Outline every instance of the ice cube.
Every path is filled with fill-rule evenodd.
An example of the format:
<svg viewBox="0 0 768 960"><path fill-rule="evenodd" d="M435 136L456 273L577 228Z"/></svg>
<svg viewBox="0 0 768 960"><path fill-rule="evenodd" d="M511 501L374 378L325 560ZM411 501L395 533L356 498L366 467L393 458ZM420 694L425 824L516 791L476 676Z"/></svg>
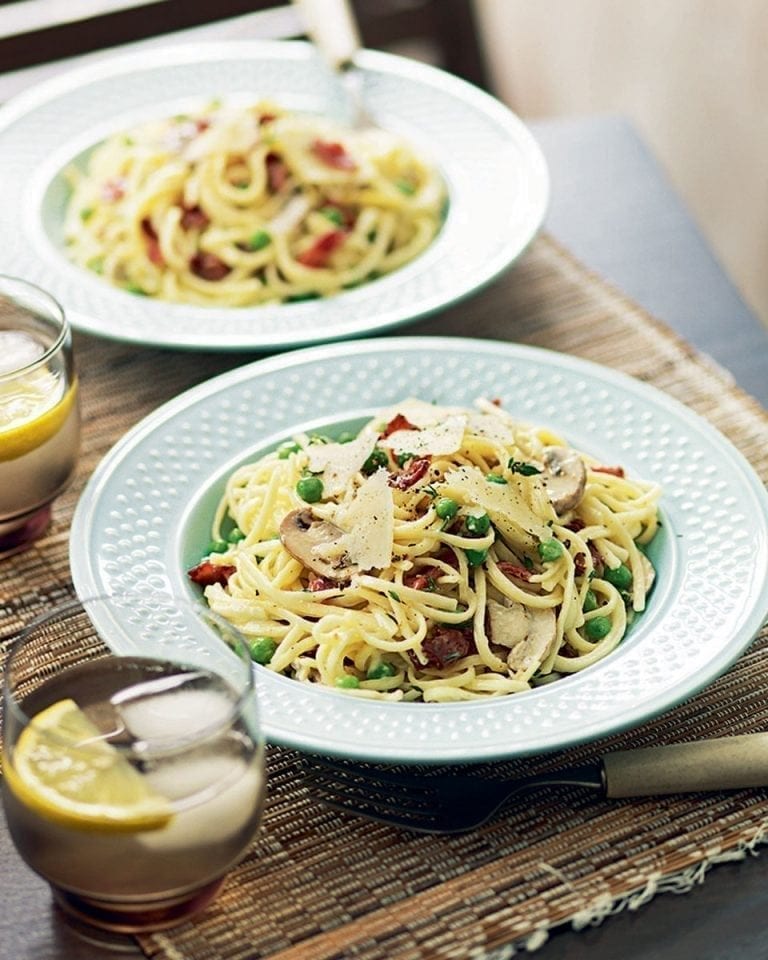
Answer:
<svg viewBox="0 0 768 960"><path fill-rule="evenodd" d="M144 742L145 749L158 742L192 739L205 730L223 724L230 715L233 708L233 692L224 681L201 671L161 677L132 685L112 697L112 702L125 727L138 740Z"/></svg>

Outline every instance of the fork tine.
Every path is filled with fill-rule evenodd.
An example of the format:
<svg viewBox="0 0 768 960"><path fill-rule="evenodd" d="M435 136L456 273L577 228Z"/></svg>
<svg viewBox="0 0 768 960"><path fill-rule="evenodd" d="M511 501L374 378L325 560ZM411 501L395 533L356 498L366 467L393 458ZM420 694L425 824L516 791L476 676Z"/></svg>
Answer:
<svg viewBox="0 0 768 960"><path fill-rule="evenodd" d="M331 774L348 779L355 779L363 783L368 784L375 781L383 787L404 791L408 794L436 793L428 775L422 778L418 773L412 772L403 774L389 768L376 766L366 766L322 756L314 756L310 757L303 757L304 765L327 771Z"/></svg>
<svg viewBox="0 0 768 960"><path fill-rule="evenodd" d="M407 816L397 809L382 809L377 806L368 808L355 803L347 802L339 796L329 797L321 796L317 798L326 806L333 810L396 827L415 832L432 834L445 831L438 830L435 820L431 817L419 818L411 815L411 810Z"/></svg>
<svg viewBox="0 0 768 960"><path fill-rule="evenodd" d="M439 797L434 791L416 783L406 788L395 787L388 782L378 779L376 774L358 773L341 769L329 769L322 766L304 765L303 772L306 781L314 787L330 794L342 794L348 798L355 798L358 802L375 803L381 806L386 805L398 810L405 808L414 810L433 811L439 804Z"/></svg>

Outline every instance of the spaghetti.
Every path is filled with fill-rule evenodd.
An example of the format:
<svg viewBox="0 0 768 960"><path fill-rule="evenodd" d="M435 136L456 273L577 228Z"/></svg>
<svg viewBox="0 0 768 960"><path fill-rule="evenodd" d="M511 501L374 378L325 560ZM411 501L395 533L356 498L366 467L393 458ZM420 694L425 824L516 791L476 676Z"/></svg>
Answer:
<svg viewBox="0 0 768 960"><path fill-rule="evenodd" d="M438 406L411 399L375 417L352 439L303 435L232 473L213 523L214 542L206 558L188 573L204 590L208 605L243 631L255 660L275 671L301 680L339 688L359 697L445 702L515 693L589 666L616 649L633 617L644 609L655 571L644 551L658 529L659 486L627 477L622 467L601 465L546 430L518 422L496 404L479 399L474 410Z"/></svg>
<svg viewBox="0 0 768 960"><path fill-rule="evenodd" d="M329 296L389 273L414 259L431 243L440 228L446 200L445 186L437 171L400 140L382 131L353 131L312 116L289 112L263 101L244 108L213 103L204 111L148 123L110 138L92 151L85 170L71 169L72 190L65 222L65 239L71 260L127 291L181 303L233 307Z"/></svg>

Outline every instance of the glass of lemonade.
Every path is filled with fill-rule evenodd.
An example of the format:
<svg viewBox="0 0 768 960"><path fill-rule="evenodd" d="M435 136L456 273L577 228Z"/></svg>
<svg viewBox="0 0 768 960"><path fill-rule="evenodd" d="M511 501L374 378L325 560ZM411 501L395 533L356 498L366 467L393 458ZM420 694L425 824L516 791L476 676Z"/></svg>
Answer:
<svg viewBox="0 0 768 960"><path fill-rule="evenodd" d="M51 503L67 483L73 473L79 448L80 428L76 378L73 365L71 334L64 312L57 302L41 289L20 279L0 275L0 557L23 550L43 533L51 516Z"/></svg>
<svg viewBox="0 0 768 960"><path fill-rule="evenodd" d="M3 734L3 798L10 834L24 862L51 884L54 898L68 915L103 930L131 933L171 927L204 908L215 896L226 875L247 850L259 827L265 792L264 750L259 728L251 662L246 645L236 630L197 601L138 591L134 594L70 601L34 620L15 639L5 670Z"/></svg>

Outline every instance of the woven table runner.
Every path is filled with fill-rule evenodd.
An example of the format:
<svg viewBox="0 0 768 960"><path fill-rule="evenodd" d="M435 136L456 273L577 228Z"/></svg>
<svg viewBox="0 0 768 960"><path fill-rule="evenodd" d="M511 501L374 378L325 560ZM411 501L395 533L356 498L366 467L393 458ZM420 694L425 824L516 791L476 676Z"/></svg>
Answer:
<svg viewBox="0 0 768 960"><path fill-rule="evenodd" d="M756 847L768 829L768 790L607 802L571 788L519 799L489 825L464 835L445 837L408 834L386 826L332 812L309 797L298 772L298 756L288 749L268 748L269 796L262 832L243 862L233 871L217 901L202 917L172 931L139 939L146 956L166 960L325 960L360 957L369 960L483 960L510 955L509 945L539 946L553 927L568 923L579 927L628 905L636 907L659 891L683 889L700 880L707 867ZM757 403L735 388L726 374L582 266L545 234L496 286L437 316L407 327L404 334L466 335L518 341L577 355L622 370L674 396L711 421L749 459L764 482L768 477L768 416ZM78 336L76 342L85 417L82 457L76 480L56 503L53 524L45 537L26 553L0 562L3 643L30 617L73 592L68 565L69 522L79 494L97 463L126 430L161 403L199 382L256 358L249 355L202 355L149 350ZM735 666L709 688L671 712L630 732L553 755L501 764L504 773L520 775L583 762L608 749L768 730L768 699L764 695L768 655L768 628L764 628Z"/></svg>

